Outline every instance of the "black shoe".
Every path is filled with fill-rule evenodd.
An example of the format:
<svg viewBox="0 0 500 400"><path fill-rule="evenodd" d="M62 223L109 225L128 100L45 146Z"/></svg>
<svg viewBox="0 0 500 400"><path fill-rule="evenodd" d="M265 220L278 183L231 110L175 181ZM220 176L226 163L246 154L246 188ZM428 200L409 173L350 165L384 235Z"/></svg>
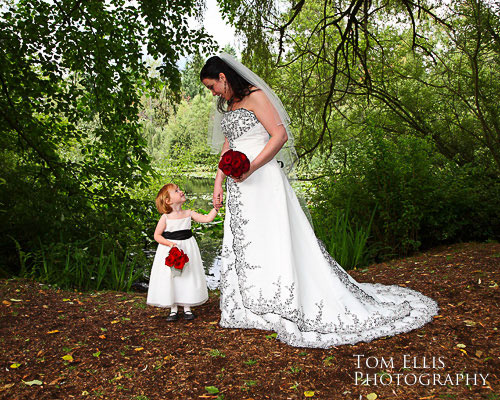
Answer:
<svg viewBox="0 0 500 400"><path fill-rule="evenodd" d="M178 320L178 316L177 312L173 313L173 311L166 319L167 322L173 322Z"/></svg>
<svg viewBox="0 0 500 400"><path fill-rule="evenodd" d="M184 319L187 320L191 320L195 319L196 316L190 311L185 311L184 314Z"/></svg>

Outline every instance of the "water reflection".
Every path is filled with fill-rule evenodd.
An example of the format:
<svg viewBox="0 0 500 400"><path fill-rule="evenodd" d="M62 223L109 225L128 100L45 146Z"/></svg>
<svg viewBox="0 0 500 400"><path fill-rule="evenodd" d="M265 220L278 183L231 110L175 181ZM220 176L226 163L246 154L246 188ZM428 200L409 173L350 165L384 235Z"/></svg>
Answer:
<svg viewBox="0 0 500 400"><path fill-rule="evenodd" d="M208 289L213 290L218 288L220 280L221 260L221 256L217 256L213 261L213 263L206 274L207 285Z"/></svg>

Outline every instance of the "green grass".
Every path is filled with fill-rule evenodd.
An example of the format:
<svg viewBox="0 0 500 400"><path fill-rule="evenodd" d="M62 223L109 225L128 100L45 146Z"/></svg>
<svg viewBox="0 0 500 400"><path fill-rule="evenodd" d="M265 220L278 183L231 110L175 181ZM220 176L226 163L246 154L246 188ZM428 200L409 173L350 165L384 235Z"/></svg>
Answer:
<svg viewBox="0 0 500 400"><path fill-rule="evenodd" d="M227 356L224 353L217 349L212 349L209 351L209 355L213 357L221 357L223 358Z"/></svg>

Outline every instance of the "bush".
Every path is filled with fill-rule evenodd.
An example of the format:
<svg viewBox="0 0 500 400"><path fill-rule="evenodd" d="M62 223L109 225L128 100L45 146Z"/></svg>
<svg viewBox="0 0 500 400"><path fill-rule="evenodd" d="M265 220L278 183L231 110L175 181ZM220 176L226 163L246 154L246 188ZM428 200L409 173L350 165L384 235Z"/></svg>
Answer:
<svg viewBox="0 0 500 400"><path fill-rule="evenodd" d="M432 144L423 139L408 136L390 137L384 136L381 131L373 128L368 132L364 143L352 142L336 147L333 156L322 163L326 179L319 183L313 196L313 214L322 217L316 219L315 226L321 225L323 221L327 221L327 226L316 229L332 232L332 218L323 219L325 215L335 216L338 210L349 210L350 224L365 228L369 226L372 211L376 209L371 228L371 244L377 243L377 255L383 258L395 256L402 256L418 249L440 244L468 240L498 239L500 235L500 182L496 176L491 176L480 166L465 165L459 166L436 152Z"/></svg>

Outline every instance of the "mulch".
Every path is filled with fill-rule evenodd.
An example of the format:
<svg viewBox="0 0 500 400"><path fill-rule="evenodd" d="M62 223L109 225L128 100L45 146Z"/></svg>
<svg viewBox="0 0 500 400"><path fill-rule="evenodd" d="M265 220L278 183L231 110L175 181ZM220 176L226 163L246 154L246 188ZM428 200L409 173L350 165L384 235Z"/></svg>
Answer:
<svg viewBox="0 0 500 400"><path fill-rule="evenodd" d="M226 329L218 326L219 315L218 292L211 292L208 303L193 309L198 317L192 321L165 322L167 310L145 306L145 293L94 292L88 293L60 290L33 281L18 279L0 280L0 335L1 353L0 398L5 399L228 399L402 399L500 399L499 371L500 363L499 311L500 307L500 245L495 243L468 243L436 248L408 258L394 260L351 272L357 281L406 285L437 300L441 310L432 322L420 329L393 337L380 338L371 342L328 349L293 348L276 340L271 331Z"/></svg>

